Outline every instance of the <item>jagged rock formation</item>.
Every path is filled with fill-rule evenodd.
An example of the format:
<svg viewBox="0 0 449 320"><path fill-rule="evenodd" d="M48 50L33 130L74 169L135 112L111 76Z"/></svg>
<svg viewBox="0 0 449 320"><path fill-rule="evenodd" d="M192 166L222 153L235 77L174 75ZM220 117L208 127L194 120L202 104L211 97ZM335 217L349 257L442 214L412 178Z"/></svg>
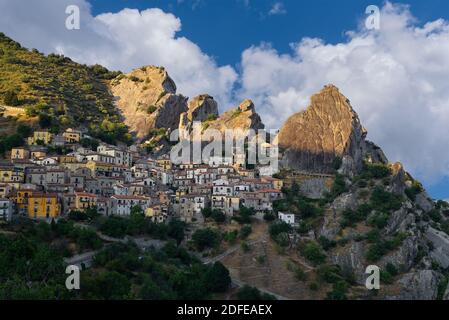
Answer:
<svg viewBox="0 0 449 320"><path fill-rule="evenodd" d="M252 101L248 99L246 99L236 108L231 109L220 115L218 119L211 121L207 121L204 127L207 128L216 129L223 132L227 129L239 129L243 130L252 129L256 130L263 129L265 127L258 113L256 112L255 107Z"/></svg>
<svg viewBox="0 0 449 320"><path fill-rule="evenodd" d="M111 81L111 90L116 100L116 105L124 118L125 124L129 127L131 132L135 133L136 137L141 140L148 136L151 130L159 128L174 129L178 128L180 116L183 112L187 111L187 98L181 95L176 94L176 86L174 82L167 73L164 68L152 66L148 66L137 69L126 75L121 75Z"/></svg>
<svg viewBox="0 0 449 320"><path fill-rule="evenodd" d="M304 111L292 115L282 127L279 133L279 146L284 153L283 165L293 169L308 171L328 173L333 171L334 158L339 157L343 160L342 171L347 174L359 171L362 166L363 159L368 156L373 161L386 161L385 157L378 147L371 143L365 141L367 132L361 125L357 114L352 108L348 99L339 92L338 88L332 85L327 85L318 93L312 96L310 106Z"/></svg>
<svg viewBox="0 0 449 320"><path fill-rule="evenodd" d="M218 116L218 105L216 101L210 95L204 94L195 97L190 100L188 106L188 110L180 115L179 129L189 132L193 129L193 122L201 122L209 120L215 120Z"/></svg>

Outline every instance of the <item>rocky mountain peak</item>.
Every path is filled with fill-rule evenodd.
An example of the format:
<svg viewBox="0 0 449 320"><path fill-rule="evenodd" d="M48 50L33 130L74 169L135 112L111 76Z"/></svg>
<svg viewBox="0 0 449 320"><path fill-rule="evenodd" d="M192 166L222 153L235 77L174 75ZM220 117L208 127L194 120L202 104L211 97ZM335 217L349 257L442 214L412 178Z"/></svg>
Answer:
<svg viewBox="0 0 449 320"><path fill-rule="evenodd" d="M218 105L214 98L207 94L203 94L193 98L189 101L187 114L187 118L191 121L204 121L209 118L213 118L218 117Z"/></svg>
<svg viewBox="0 0 449 320"><path fill-rule="evenodd" d="M253 102L249 99L246 99L239 105L239 109L244 112L246 111L250 111L250 110L254 111L255 109Z"/></svg>
<svg viewBox="0 0 449 320"><path fill-rule="evenodd" d="M179 123L180 114L187 111L187 98L181 95L176 94L176 86L174 82L163 67L149 66L145 66L132 71L125 75L121 75L111 81L111 91L115 98L116 104L124 119L125 123L136 136L137 138L141 140L148 136L153 129L161 128L172 129L177 128Z"/></svg>
<svg viewBox="0 0 449 320"><path fill-rule="evenodd" d="M366 148L365 139L367 132L361 125L357 114L352 107L349 100L333 85L326 85L322 90L312 96L310 104L307 109L291 116L282 127L279 133L279 145L284 154L283 162L285 166L299 170L322 172L330 172L334 170L333 164L336 157L342 158L346 171L355 172L361 168Z"/></svg>
<svg viewBox="0 0 449 320"><path fill-rule="evenodd" d="M248 99L246 99L235 108L230 109L222 114L215 120L208 123L209 128L217 129L221 131L228 129L242 129L240 130L252 129L256 130L260 129L264 129L264 125L259 115L256 111L255 107L252 101Z"/></svg>

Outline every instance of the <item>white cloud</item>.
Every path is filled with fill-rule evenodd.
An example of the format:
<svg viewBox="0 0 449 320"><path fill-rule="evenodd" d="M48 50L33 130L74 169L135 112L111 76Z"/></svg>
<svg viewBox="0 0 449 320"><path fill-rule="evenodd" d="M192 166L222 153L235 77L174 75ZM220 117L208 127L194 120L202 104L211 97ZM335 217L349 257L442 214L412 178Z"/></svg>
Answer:
<svg viewBox="0 0 449 320"><path fill-rule="evenodd" d="M254 99L268 126L277 127L290 115L306 107L311 94L321 89L324 84L333 83L349 98L369 133L368 138L382 146L390 160L402 160L410 171L429 182L438 177L449 174L449 92L447 82L449 71L449 27L448 21L438 20L417 28L415 20L406 6L393 5L388 2L381 11L381 29L377 31L359 30L348 33L348 41L336 44L327 44L319 39L304 39L298 43L292 44L292 54L281 54L266 44L251 47L242 53L242 87L238 96L246 96Z"/></svg>
<svg viewBox="0 0 449 320"><path fill-rule="evenodd" d="M381 10L381 29L377 31L360 29L346 33L349 39L339 44L327 44L323 40L306 38L292 45L290 54L280 54L267 43L251 47L242 52L241 73L237 74L232 66L220 66L188 38L176 36L181 28L181 20L156 8L141 11L126 9L119 12L92 16L89 4L84 0L44 0L36 1L14 0L0 0L0 30L28 47L34 47L47 53L58 51L84 63L100 63L110 68L126 71L147 64L164 65L177 83L178 91L189 96L207 92L218 98L222 111L235 102L233 98L252 98L267 127L278 128L288 116L306 107L310 96L327 83L334 83L349 98L369 133L368 138L382 146L391 160L401 160L411 172L428 181L443 175L449 175L449 113L449 92L447 82L449 70L449 23L441 18L419 27L407 7L387 3ZM65 6L76 3L81 9L81 31L68 31L65 27ZM233 86L238 82L242 86L236 91Z"/></svg>
<svg viewBox="0 0 449 320"><path fill-rule="evenodd" d="M270 15L279 15L286 14L287 12L285 8L283 3L281 2L275 2L272 6L268 13Z"/></svg>
<svg viewBox="0 0 449 320"><path fill-rule="evenodd" d="M84 0L42 0L34 2L19 0L0 0L0 11L2 15L0 22L0 30L26 46L37 48L45 53L56 52L64 54L79 62L91 64L99 63L109 68L126 72L143 65L151 64L164 66L175 81L179 92L189 96L205 93L211 94L220 102L220 106L227 108L231 103L228 98L232 96L232 88L238 76L231 66L219 66L193 42L186 38L177 36L182 27L180 19L171 14L155 8L142 11L127 9L114 13L106 13L94 17L90 12L90 5ZM65 25L65 7L70 4L79 5L81 12L81 30L66 30Z"/></svg>

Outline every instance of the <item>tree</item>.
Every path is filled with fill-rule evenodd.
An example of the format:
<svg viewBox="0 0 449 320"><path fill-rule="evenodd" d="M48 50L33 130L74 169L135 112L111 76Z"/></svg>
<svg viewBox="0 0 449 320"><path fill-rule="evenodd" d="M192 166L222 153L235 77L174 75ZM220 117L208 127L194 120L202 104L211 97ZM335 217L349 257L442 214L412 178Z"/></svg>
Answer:
<svg viewBox="0 0 449 320"><path fill-rule="evenodd" d="M81 288L82 295L86 298L93 299L115 299L124 299L128 297L131 288L131 284L129 280L123 275L115 271L104 271L98 275L86 277L82 280L83 285Z"/></svg>
<svg viewBox="0 0 449 320"><path fill-rule="evenodd" d="M209 207L205 207L207 208L204 208L201 210L202 214L204 217L204 218L208 218L211 217L212 213L212 209Z"/></svg>
<svg viewBox="0 0 449 320"><path fill-rule="evenodd" d="M18 106L20 103L16 92L9 90L10 91L6 91L3 95L3 100L6 105L11 106Z"/></svg>
<svg viewBox="0 0 449 320"><path fill-rule="evenodd" d="M325 261L326 257L321 247L316 242L312 241L309 241L305 246L303 250L303 255L310 261L316 265L322 264Z"/></svg>
<svg viewBox="0 0 449 320"><path fill-rule="evenodd" d="M211 218L217 223L222 223L226 221L226 217L224 213L220 210L215 209L215 210L212 211Z"/></svg>
<svg viewBox="0 0 449 320"><path fill-rule="evenodd" d="M230 275L228 269L220 262L215 262L213 266L208 269L205 276L205 283L207 284L208 288L211 292L224 292L230 287L231 281Z"/></svg>
<svg viewBox="0 0 449 320"><path fill-rule="evenodd" d="M241 224L250 224L251 222L251 217L256 214L253 208L249 208L242 206L241 206L239 211L239 215L233 218L236 220Z"/></svg>
<svg viewBox="0 0 449 320"><path fill-rule="evenodd" d="M195 231L192 237L193 242L198 251L202 251L207 248L213 248L218 246L220 242L220 236L218 232L212 229L208 228L204 229L199 229Z"/></svg>
<svg viewBox="0 0 449 320"><path fill-rule="evenodd" d="M243 226L240 230L240 235L241 239L245 239L251 234L252 230L252 229L251 225L247 225Z"/></svg>
<svg viewBox="0 0 449 320"><path fill-rule="evenodd" d="M266 212L263 217L266 222L270 222L275 220L275 218L276 218L274 214L267 212Z"/></svg>
<svg viewBox="0 0 449 320"><path fill-rule="evenodd" d="M130 216L128 220L123 222L127 222L126 231L127 234L132 235L144 234L147 228L147 221L144 214L142 209L140 206L136 205L131 208Z"/></svg>
<svg viewBox="0 0 449 320"><path fill-rule="evenodd" d="M52 124L52 117L46 114L42 113L40 114L39 115L39 124L41 128L49 128Z"/></svg>
<svg viewBox="0 0 449 320"><path fill-rule="evenodd" d="M101 231L107 235L113 237L122 238L126 235L126 231L127 225L123 218L115 217L109 217L102 221L100 225L100 231Z"/></svg>
<svg viewBox="0 0 449 320"><path fill-rule="evenodd" d="M278 234L283 233L287 233L291 231L291 226L288 224L282 221L278 221L278 222L271 224L269 228L269 232L272 239L275 239Z"/></svg>
<svg viewBox="0 0 449 320"><path fill-rule="evenodd" d="M185 229L186 225L185 222L176 219L172 219L168 224L168 236L176 240L178 246L180 245L184 238L185 234Z"/></svg>
<svg viewBox="0 0 449 320"><path fill-rule="evenodd" d="M32 131L31 127L27 125L23 124L19 124L17 128L17 133L23 138L29 137L31 135Z"/></svg>
<svg viewBox="0 0 449 320"><path fill-rule="evenodd" d="M237 296L238 300L275 300L277 299L273 296L265 293L261 293L257 288L248 286L249 285L245 285L245 286L238 290Z"/></svg>

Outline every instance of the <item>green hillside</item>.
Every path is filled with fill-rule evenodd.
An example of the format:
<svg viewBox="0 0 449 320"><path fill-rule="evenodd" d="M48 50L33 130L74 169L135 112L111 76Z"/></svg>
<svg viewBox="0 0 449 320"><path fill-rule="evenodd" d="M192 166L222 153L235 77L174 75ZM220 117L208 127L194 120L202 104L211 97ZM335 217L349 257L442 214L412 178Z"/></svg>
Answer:
<svg viewBox="0 0 449 320"><path fill-rule="evenodd" d="M111 72L99 65L89 66L79 64L64 56L53 54L46 56L34 49L30 51L0 32L0 105L23 107L25 118L21 121L33 121L42 128L47 128L56 133L67 127L86 127L91 135L111 143L118 141L129 142L131 137L112 103L112 97L108 90L107 81L117 76L118 72ZM18 120L10 117L10 121Z"/></svg>

